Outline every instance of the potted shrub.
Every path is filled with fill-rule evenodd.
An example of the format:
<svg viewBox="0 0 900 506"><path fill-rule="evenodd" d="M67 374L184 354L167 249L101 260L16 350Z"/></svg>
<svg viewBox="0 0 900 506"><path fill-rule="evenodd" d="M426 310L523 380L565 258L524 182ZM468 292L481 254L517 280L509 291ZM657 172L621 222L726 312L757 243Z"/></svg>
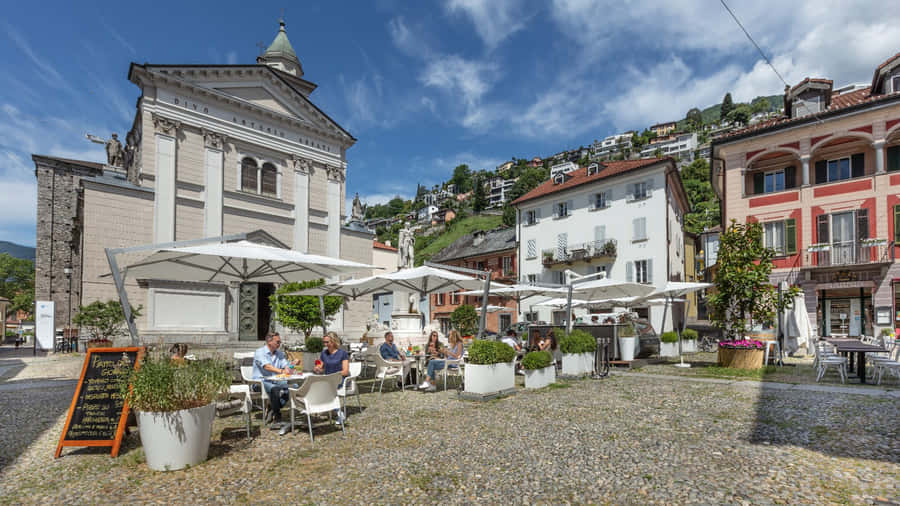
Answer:
<svg viewBox="0 0 900 506"><path fill-rule="evenodd" d="M90 349L91 348L101 348L112 347L112 342L110 339L102 338L92 338L87 341L86 347Z"/></svg>
<svg viewBox="0 0 900 506"><path fill-rule="evenodd" d="M176 362L160 352L146 355L136 369L129 369L128 362L123 360L117 370L119 391L136 413L140 436L148 467L155 470L175 470L198 464L207 458L213 422L215 415L215 400L218 395L227 391L231 381L227 362L220 359L207 359L198 361Z"/></svg>
<svg viewBox="0 0 900 506"><path fill-rule="evenodd" d="M697 344L698 334L696 330L692 329L685 329L682 333L681 337L682 343L681 341L682 353L697 353Z"/></svg>
<svg viewBox="0 0 900 506"><path fill-rule="evenodd" d="M464 370L465 382L465 391L476 394L487 394L503 392L514 389L515 385L515 350L505 343L498 341L479 340L475 339L468 349L468 361Z"/></svg>
<svg viewBox="0 0 900 506"><path fill-rule="evenodd" d="M580 376L593 373L594 367L594 353L596 349L596 341L591 334L581 330L574 330L569 335L562 338L559 343L559 347L562 354L562 374L569 376Z"/></svg>
<svg viewBox="0 0 900 506"><path fill-rule="evenodd" d="M674 331L669 331L661 334L660 339L660 357L678 357L678 334Z"/></svg>
<svg viewBox="0 0 900 506"><path fill-rule="evenodd" d="M756 340L735 340L731 341L721 341L718 345L718 366L742 369L759 369L763 364L765 349L765 345L762 341Z"/></svg>
<svg viewBox="0 0 900 506"><path fill-rule="evenodd" d="M550 352L546 351L533 351L526 354L522 361L522 365L525 375L525 387L531 389L542 388L555 382L556 376L556 371L555 367L552 363L552 356Z"/></svg>
<svg viewBox="0 0 900 506"><path fill-rule="evenodd" d="M618 328L618 336L617 336L620 355L620 360L629 362L633 361L636 353L637 343L638 339L633 325L629 323Z"/></svg>

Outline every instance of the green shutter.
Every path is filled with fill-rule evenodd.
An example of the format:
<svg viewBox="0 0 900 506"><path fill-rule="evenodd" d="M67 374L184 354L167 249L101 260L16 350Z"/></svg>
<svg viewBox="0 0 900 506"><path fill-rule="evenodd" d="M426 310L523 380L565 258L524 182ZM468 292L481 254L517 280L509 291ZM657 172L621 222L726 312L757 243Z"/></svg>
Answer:
<svg viewBox="0 0 900 506"><path fill-rule="evenodd" d="M786 254L789 255L797 254L796 220L795 219L787 219L785 222L785 230Z"/></svg>
<svg viewBox="0 0 900 506"><path fill-rule="evenodd" d="M760 194L764 192L764 173L760 172L756 172L758 173L753 174L753 194Z"/></svg>
<svg viewBox="0 0 900 506"><path fill-rule="evenodd" d="M895 146L891 146L886 149L887 158L886 171L900 171L900 145Z"/></svg>
<svg viewBox="0 0 900 506"><path fill-rule="evenodd" d="M894 206L894 239L895 245L900 245L900 204Z"/></svg>

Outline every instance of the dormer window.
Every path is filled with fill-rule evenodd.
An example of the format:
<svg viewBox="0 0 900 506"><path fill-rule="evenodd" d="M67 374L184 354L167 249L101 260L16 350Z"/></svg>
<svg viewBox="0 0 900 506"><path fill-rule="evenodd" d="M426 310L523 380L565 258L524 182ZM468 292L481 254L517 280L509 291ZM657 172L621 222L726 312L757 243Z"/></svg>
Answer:
<svg viewBox="0 0 900 506"><path fill-rule="evenodd" d="M891 77L891 91L895 93L900 92L900 72L899 71L898 73Z"/></svg>
<svg viewBox="0 0 900 506"><path fill-rule="evenodd" d="M564 174L559 174L555 176L553 180L554 184L560 184L564 183L566 179Z"/></svg>
<svg viewBox="0 0 900 506"><path fill-rule="evenodd" d="M599 173L599 164L595 163L591 163L587 168L587 175L590 176Z"/></svg>

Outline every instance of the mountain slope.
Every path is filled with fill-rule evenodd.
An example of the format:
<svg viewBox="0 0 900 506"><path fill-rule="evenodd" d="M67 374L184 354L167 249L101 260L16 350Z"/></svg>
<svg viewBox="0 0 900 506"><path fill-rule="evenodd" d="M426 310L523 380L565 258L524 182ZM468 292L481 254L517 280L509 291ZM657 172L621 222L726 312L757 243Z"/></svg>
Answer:
<svg viewBox="0 0 900 506"><path fill-rule="evenodd" d="M23 259L34 261L35 259L35 248L33 247L25 246L6 241L0 241L0 254L6 253L13 257Z"/></svg>

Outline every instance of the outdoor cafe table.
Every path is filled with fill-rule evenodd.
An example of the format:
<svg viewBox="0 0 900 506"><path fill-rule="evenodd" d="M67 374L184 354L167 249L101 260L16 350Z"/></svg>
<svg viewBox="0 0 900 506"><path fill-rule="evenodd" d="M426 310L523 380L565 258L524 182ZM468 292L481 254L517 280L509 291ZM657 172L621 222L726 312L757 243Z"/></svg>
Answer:
<svg viewBox="0 0 900 506"><path fill-rule="evenodd" d="M853 372L854 367L853 354L855 351L858 365L858 373L861 383L866 384L865 357L865 353L871 353L886 352L887 350L882 347L863 343L857 339L843 338L837 339L826 339L827 342L835 346L837 352L849 357L849 371Z"/></svg>

